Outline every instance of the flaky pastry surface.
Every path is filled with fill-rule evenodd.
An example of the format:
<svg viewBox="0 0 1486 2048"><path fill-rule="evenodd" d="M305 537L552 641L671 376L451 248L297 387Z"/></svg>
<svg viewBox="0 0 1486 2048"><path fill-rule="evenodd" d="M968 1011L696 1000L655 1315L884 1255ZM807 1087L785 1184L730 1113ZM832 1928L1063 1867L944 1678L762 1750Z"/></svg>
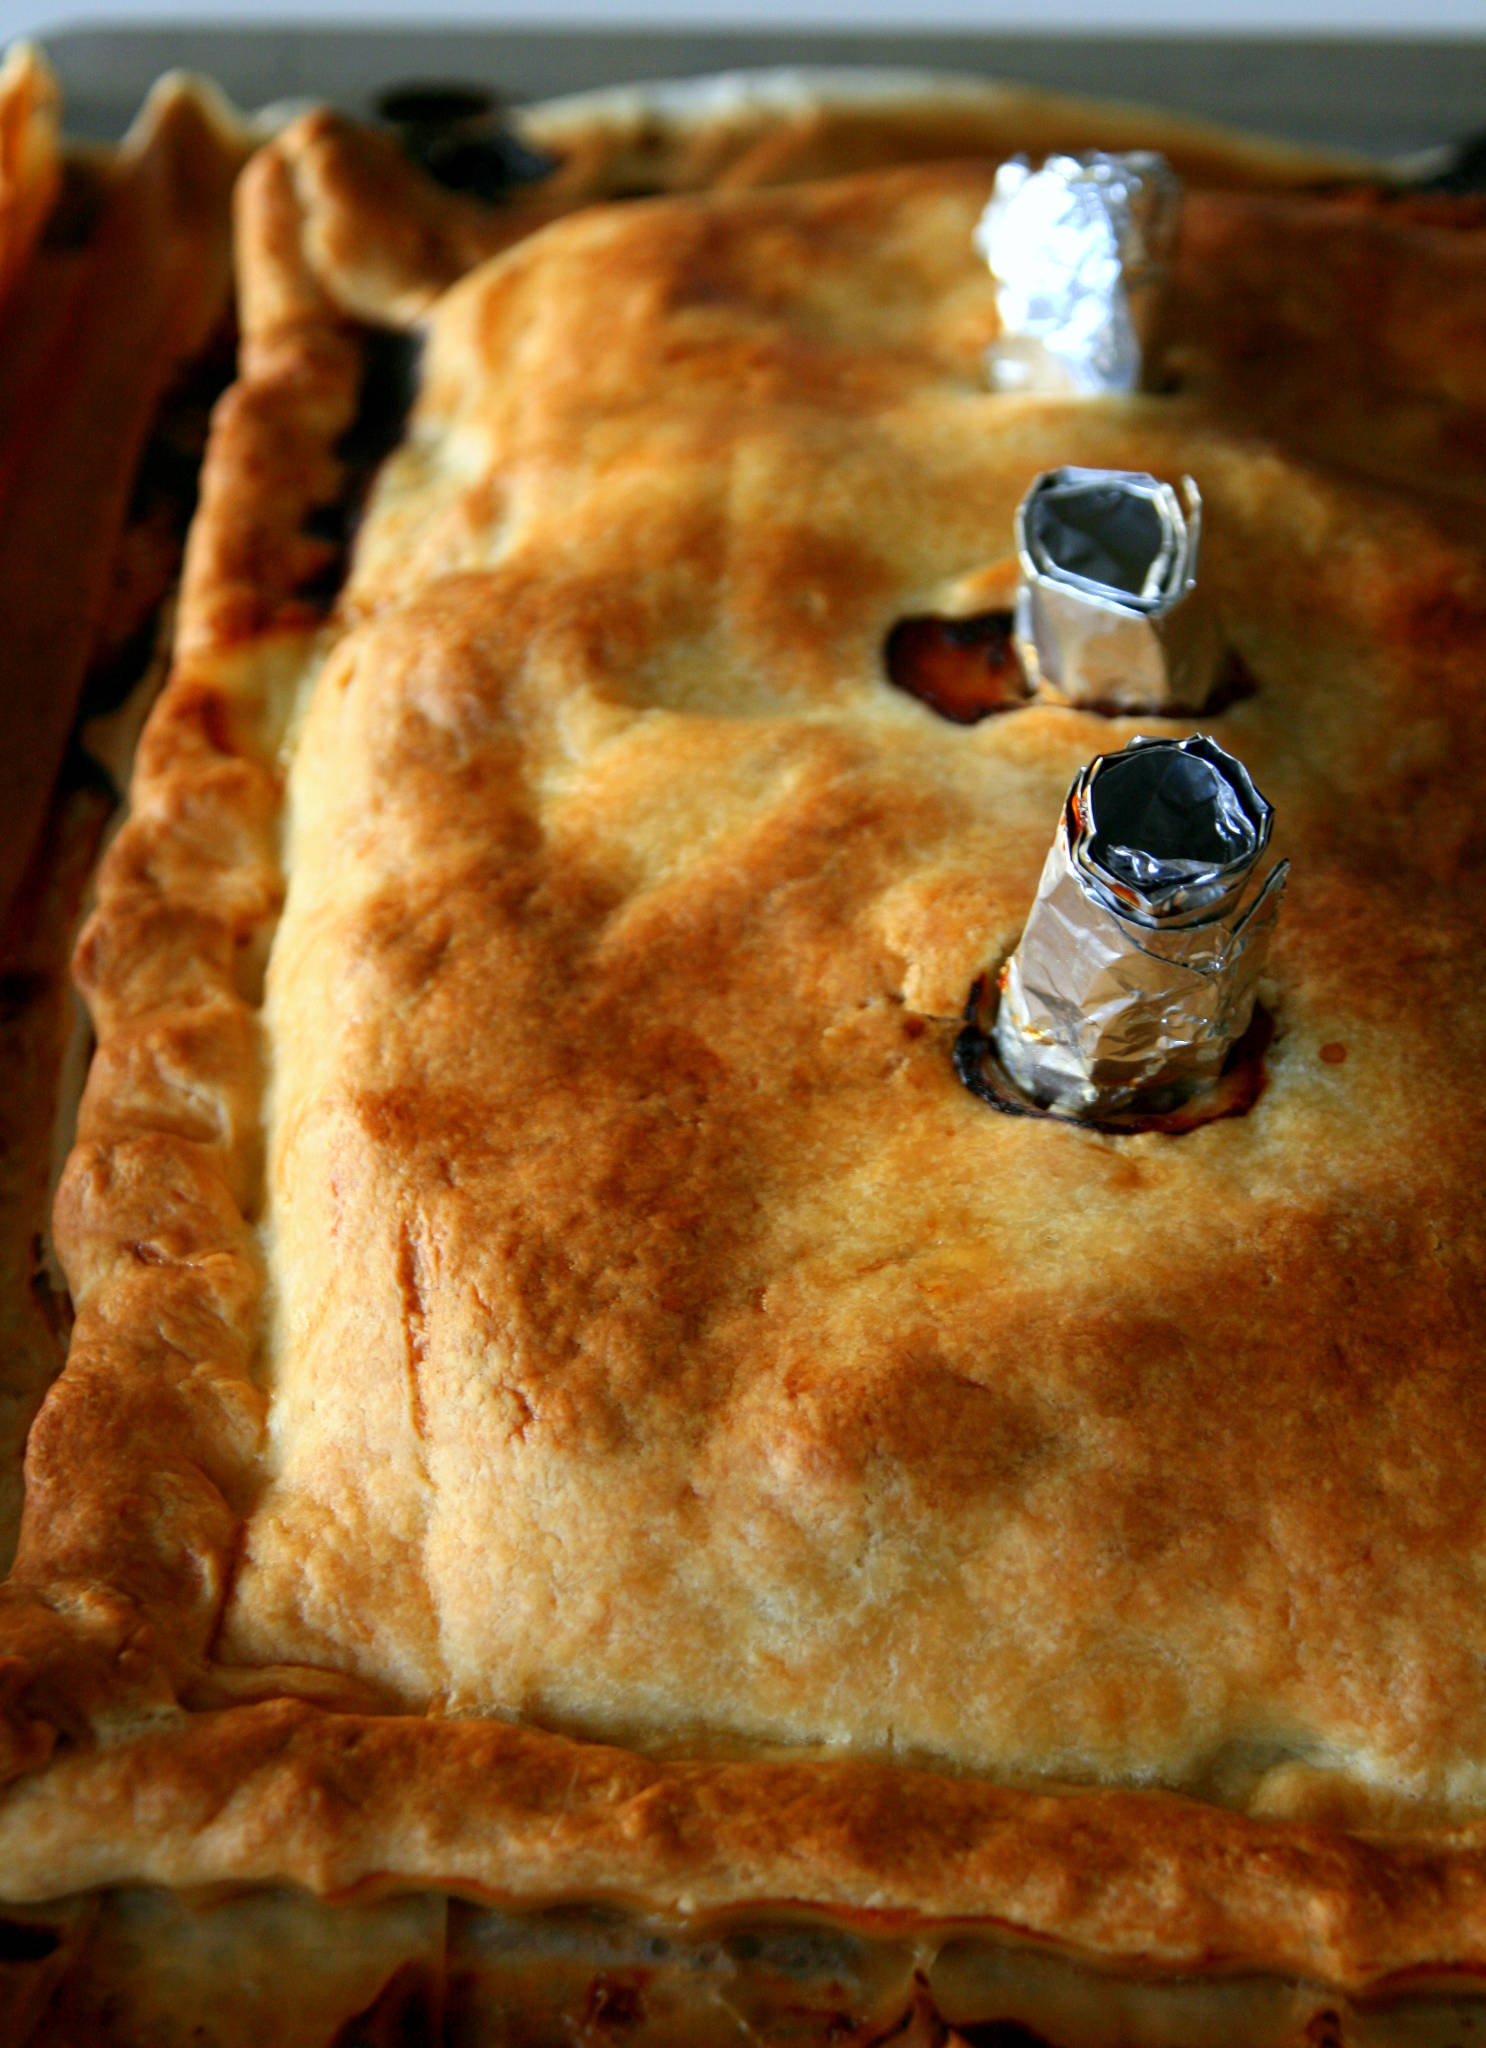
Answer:
<svg viewBox="0 0 1486 2048"><path fill-rule="evenodd" d="M183 649L83 959L104 1047L59 1218L80 1314L77 1349L35 1435L7 1646L12 1770L102 1726L119 1746L58 1756L0 1811L1 1861L32 1889L149 1878L444 1882L520 1899L602 1891L681 1913L779 1897L841 1912L993 1919L1094 1955L1184 1969L1235 1959L1353 1982L1486 1958L1474 1818L1486 1802L1476 995L1483 568L1417 457L1361 402L1344 466L1315 458L1305 403L1251 417L1200 265L1179 270L1172 334L1187 380L1177 395L1083 405L990 395L979 362L996 316L969 238L993 165L923 166L811 187L589 211L478 267L431 307L413 417L376 484L336 613L318 628L295 597L355 398L357 339L331 265L303 256L293 138L249 172L246 372L220 419L189 571ZM1271 960L1268 1086L1250 1113L1182 1136L1116 1137L998 1116L959 1087L949 1051L970 983L1014 945L1071 774L1151 723L1034 706L954 727L887 681L882 647L900 617L973 612L1004 585L1012 511L1034 473L1064 461L1196 475L1208 510L1203 580L1257 688L1209 722L1273 801L1295 874ZM1387 325L1356 338L1358 390L1408 380ZM1195 196L1184 247L1241 231L1244 195ZM1428 230L1378 222L1363 258L1429 263ZM1275 344L1317 243L1290 280L1277 256ZM1346 328L1347 298L1319 285L1304 316Z"/></svg>
<svg viewBox="0 0 1486 2048"><path fill-rule="evenodd" d="M1191 402L1013 406L984 389L992 281L967 251L986 180L981 166L772 198L588 215L470 278L432 316L419 407L379 483L290 771L283 912L264 1007L271 1064L264 1258L274 1286L267 1467L219 1640L225 1659L349 1667L409 1708L509 1714L640 1743L714 1734L933 1758L978 1771L1206 1785L1316 1761L1451 1803L1486 1756L1476 1555L1475 1333L1450 1295L1477 1131L1441 1132L1418 1083L1477 1037L1457 961L1390 975L1391 934L1417 925L1418 872L1396 855L1398 800L1362 732L1410 725L1404 672L1294 615L1318 578L1344 588L1379 515L1278 475ZM1140 727L1037 707L957 728L888 684L886 633L1000 552L1029 477L1061 458L1197 474L1213 510L1207 578L1262 682L1222 727L1275 804L1300 880L1274 960L1279 1036L1256 1111L1181 1138L1115 1139L990 1114L956 1082L947 1044L974 977L1013 945L1063 792L1080 763ZM1336 945L1343 907L1378 923L1376 946ZM1409 1391L1421 1370L1451 1391L1423 1417Z"/></svg>

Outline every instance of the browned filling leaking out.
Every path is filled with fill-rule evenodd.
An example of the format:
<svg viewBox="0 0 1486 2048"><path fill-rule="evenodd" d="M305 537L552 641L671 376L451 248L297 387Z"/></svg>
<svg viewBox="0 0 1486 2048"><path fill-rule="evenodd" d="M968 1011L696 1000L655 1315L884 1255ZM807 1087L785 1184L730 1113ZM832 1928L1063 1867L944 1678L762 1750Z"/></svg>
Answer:
<svg viewBox="0 0 1486 2048"><path fill-rule="evenodd" d="M42 229L42 248L48 251L85 251L96 232L107 194L107 175L100 161L79 153L70 153L63 157L60 187Z"/></svg>
<svg viewBox="0 0 1486 2048"><path fill-rule="evenodd" d="M157 654L162 611L179 579L187 532L196 508L200 473L213 407L233 377L238 337L230 322L223 322L201 353L182 366L162 396L134 476L128 510L111 565L107 600L98 618L80 705L83 720L118 708L140 682Z"/></svg>
<svg viewBox="0 0 1486 2048"><path fill-rule="evenodd" d="M1012 641L1012 612L998 609L958 619L927 615L897 621L886 639L885 660L890 682L954 723L975 724L991 714L1015 708L1029 701L1030 693Z"/></svg>
<svg viewBox="0 0 1486 2048"><path fill-rule="evenodd" d="M1133 707L1128 703L1105 701L1079 702L1075 708L1080 712L1111 718L1171 719L1185 721L1200 716L1205 720L1256 694L1259 685L1243 657L1230 647L1222 656L1211 690L1203 702L1186 704L1170 703L1160 707Z"/></svg>
<svg viewBox="0 0 1486 2048"><path fill-rule="evenodd" d="M1245 661L1236 651L1230 648L1224 654L1212 689L1205 703L1199 709L1204 716L1211 716L1255 695L1258 687L1255 677Z"/></svg>
<svg viewBox="0 0 1486 2048"><path fill-rule="evenodd" d="M441 2040L444 2036L444 1989L440 1974L432 1962L419 1959L399 1966L369 2006L337 2029L329 2048L416 2048L419 2043Z"/></svg>
<svg viewBox="0 0 1486 2048"><path fill-rule="evenodd" d="M463 81L441 80L417 80L384 89L376 98L375 111L381 119L401 128L450 128L487 118L497 113L499 103L496 94L488 88Z"/></svg>
<svg viewBox="0 0 1486 2048"><path fill-rule="evenodd" d="M406 154L436 182L491 204L499 203L521 187L542 181L559 168L558 159L523 142L503 120L501 94L461 82L415 81L384 90L375 104L380 117L392 125Z"/></svg>
<svg viewBox="0 0 1486 2048"><path fill-rule="evenodd" d="M340 469L336 497L312 508L301 531L317 544L314 571L295 586L295 596L318 612L327 613L333 606L347 575L351 550L370 488L380 464L402 438L415 393L420 345L418 338L399 331L367 326L361 330L364 364L356 417L334 449Z"/></svg>
<svg viewBox="0 0 1486 2048"><path fill-rule="evenodd" d="M990 715L1021 707L1033 699L1014 646L1012 611L996 610L957 619L927 614L899 620L890 631L885 646L885 660L890 682L952 722L974 725ZM1243 658L1231 649L1225 655L1206 704L1183 709L1171 706L1140 715L1156 717L1212 716L1255 694L1258 685ZM1108 717L1131 716L1130 706L1090 702L1076 708Z"/></svg>
<svg viewBox="0 0 1486 2048"><path fill-rule="evenodd" d="M0 1924L0 1964L33 1962L45 1959L57 1950L61 1941L61 1935L52 1927L4 1919Z"/></svg>
<svg viewBox="0 0 1486 2048"><path fill-rule="evenodd" d="M982 976L973 984L953 1053L955 1071L962 1084L984 1102L1006 1114L1042 1118L1113 1135L1157 1132L1177 1137L1208 1123L1248 1113L1268 1083L1263 1059L1274 1034L1274 1019L1257 1004L1247 1030L1232 1046L1216 1082L1192 1098L1167 1108L1132 1109L1099 1118L1078 1116L1043 1107L1012 1083L996 1056L993 1038L995 1002L986 1003L990 977Z"/></svg>

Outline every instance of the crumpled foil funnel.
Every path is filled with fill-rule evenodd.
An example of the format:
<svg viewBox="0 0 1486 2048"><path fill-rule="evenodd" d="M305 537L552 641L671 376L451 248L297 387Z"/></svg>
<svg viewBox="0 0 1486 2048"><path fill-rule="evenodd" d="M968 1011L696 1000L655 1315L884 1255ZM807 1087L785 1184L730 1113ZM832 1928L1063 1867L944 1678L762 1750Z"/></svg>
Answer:
<svg viewBox="0 0 1486 2048"><path fill-rule="evenodd" d="M1252 1017L1256 986L1289 867L1279 862L1260 884L1257 870L1270 836L1273 813L1242 765L1206 735L1183 739L1137 738L1121 752L1098 757L1079 773L1069 792L1026 928L1003 974L994 1034L995 1052L1009 1080L1037 1103L1065 1114L1094 1117L1131 1109L1165 1110L1213 1082Z"/></svg>
<svg viewBox="0 0 1486 2048"><path fill-rule="evenodd" d="M1036 172L1020 157L1000 165L989 202L974 231L974 244L997 279L997 304L1003 333L987 352L987 373L994 388L1008 392L1058 392L1087 395L1132 391L1151 379L1163 287L1180 201L1180 184L1159 153L1051 155Z"/></svg>
<svg viewBox="0 0 1486 2048"><path fill-rule="evenodd" d="M1027 678L1040 695L1057 702L1115 712L1199 710L1211 694L1220 670L1222 643L1215 617L1196 591L1202 509L1194 479L1183 476L1180 500L1174 488L1148 474L1066 467L1040 474L1017 509L1015 528L1021 575L1015 607L1015 643Z"/></svg>

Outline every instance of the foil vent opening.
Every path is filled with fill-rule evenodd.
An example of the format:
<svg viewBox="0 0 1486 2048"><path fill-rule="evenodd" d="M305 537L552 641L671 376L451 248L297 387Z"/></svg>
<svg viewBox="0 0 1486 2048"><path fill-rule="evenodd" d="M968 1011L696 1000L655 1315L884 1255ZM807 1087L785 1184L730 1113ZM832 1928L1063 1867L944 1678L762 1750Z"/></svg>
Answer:
<svg viewBox="0 0 1486 2048"><path fill-rule="evenodd" d="M1197 589L1202 520L1202 500L1194 479L1183 476L1180 491L1147 473L1097 470L1068 466L1039 475L1017 509L1016 542L1021 573L1015 608L1015 643L1027 677L1044 699L1081 708L1169 715L1203 708L1218 690L1225 672L1218 625Z"/></svg>
<svg viewBox="0 0 1486 2048"><path fill-rule="evenodd" d="M1241 763L1204 735L1184 739L1138 738L1120 753L1098 757L1074 779L1021 941L1002 972L993 1036L995 1057L1013 1092L1035 1106L1087 1120L1166 1113L1215 1085L1253 1019L1258 978L1289 869L1282 861L1260 879L1274 814Z"/></svg>
<svg viewBox="0 0 1486 2048"><path fill-rule="evenodd" d="M1051 154L1037 171L1022 157L1000 165L992 195L974 232L974 243L996 278L1002 334L987 352L986 369L992 388L1008 393L1041 392L1086 395L1129 392L1155 381L1161 304L1181 189L1164 158L1153 152Z"/></svg>
<svg viewBox="0 0 1486 2048"><path fill-rule="evenodd" d="M1025 524L1025 549L1038 569L1099 597L1115 593L1128 604L1152 611L1171 602L1195 582L1195 550L1173 492L1153 479L1096 471L1066 470L1031 498Z"/></svg>
<svg viewBox="0 0 1486 2048"><path fill-rule="evenodd" d="M1244 777L1247 793L1202 753L1176 748L1115 756L1098 784L1097 801L1091 804L1088 853L1091 872L1104 877L1127 905L1143 900L1161 911L1203 906L1221 894L1224 875L1240 864L1246 872L1261 848L1265 829L1251 783Z"/></svg>

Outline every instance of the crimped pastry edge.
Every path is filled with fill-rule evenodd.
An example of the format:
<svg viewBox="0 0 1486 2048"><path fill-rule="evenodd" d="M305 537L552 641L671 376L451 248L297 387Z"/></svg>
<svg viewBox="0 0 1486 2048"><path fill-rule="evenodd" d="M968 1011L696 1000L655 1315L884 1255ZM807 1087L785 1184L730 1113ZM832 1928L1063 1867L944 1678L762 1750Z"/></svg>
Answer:
<svg viewBox="0 0 1486 2048"><path fill-rule="evenodd" d="M108 1750L64 1759L15 1790L0 1815L0 1896L26 1900L133 1881L175 1886L290 1883L335 1900L429 1886L526 1909L565 1900L692 1920L740 1911L834 1917L884 1937L927 1926L1050 1945L1082 1962L1158 1975L1261 1970L1370 1994L1405 1988L1433 1970L1481 1969L1486 1959L1472 1935L1486 1900L1486 1827L1383 1841L1314 1826L1256 1821L1167 1793L1120 1790L1024 1791L857 1761L668 1763L505 1723L335 1714L294 1699L178 1718Z"/></svg>

